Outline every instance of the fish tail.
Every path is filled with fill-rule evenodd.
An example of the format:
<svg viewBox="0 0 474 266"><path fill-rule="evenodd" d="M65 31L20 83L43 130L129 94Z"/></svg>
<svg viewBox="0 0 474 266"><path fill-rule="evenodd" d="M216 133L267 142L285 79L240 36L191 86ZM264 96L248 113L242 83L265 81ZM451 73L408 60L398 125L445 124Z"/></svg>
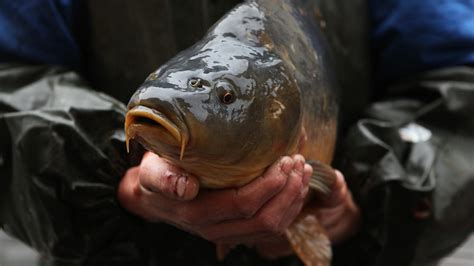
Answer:
<svg viewBox="0 0 474 266"><path fill-rule="evenodd" d="M324 229L315 216L307 213L301 213L285 232L287 238L295 252L304 264L306 266L330 266L332 257L331 244Z"/></svg>

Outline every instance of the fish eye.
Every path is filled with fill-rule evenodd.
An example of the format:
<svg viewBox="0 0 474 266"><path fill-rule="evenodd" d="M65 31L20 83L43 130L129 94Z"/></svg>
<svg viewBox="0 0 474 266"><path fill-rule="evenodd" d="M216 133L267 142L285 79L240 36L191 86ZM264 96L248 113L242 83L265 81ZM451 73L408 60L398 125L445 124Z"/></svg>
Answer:
<svg viewBox="0 0 474 266"><path fill-rule="evenodd" d="M234 102L236 97L235 98L235 93L233 87L230 83L226 82L220 82L216 84L216 92L219 99L223 104L230 104Z"/></svg>
<svg viewBox="0 0 474 266"><path fill-rule="evenodd" d="M194 88L202 88L203 84L202 79L198 78L191 78L189 81L189 85Z"/></svg>

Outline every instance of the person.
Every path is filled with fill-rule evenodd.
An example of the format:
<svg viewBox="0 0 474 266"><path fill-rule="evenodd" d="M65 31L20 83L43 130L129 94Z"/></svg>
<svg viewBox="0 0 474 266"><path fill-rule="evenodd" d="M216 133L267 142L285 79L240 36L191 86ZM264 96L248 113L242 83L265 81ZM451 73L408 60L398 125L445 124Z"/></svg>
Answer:
<svg viewBox="0 0 474 266"><path fill-rule="evenodd" d="M200 190L196 178L180 171L153 154L142 152L126 155L123 132L123 104L141 81L143 75L192 42L216 19L235 2L194 1L184 4L179 1L150 2L110 4L105 1L88 1L86 12L78 1L61 1L47 0L46 4L34 1L0 1L0 24L4 26L0 37L0 223L3 229L42 252L46 264L86 265L91 264L138 265L173 264L216 265L214 246L201 238L233 246L238 243L254 246L260 254L240 246L231 251L222 264L229 265L288 265L298 263L294 257L286 257L291 251L279 234L300 211L311 171L299 155L283 157L268 169L262 177L241 188L218 191ZM402 64L383 75L377 74L380 86L388 89L377 93L378 102L370 106L367 121L357 116L344 124L357 124L346 134L341 166L354 195L353 199L340 172L331 197L314 209L335 244L336 265L408 265L413 260L429 264L461 241L470 224L460 206L466 208L469 196L462 188L472 184L472 167L461 158L469 158L472 142L472 120L468 115L472 72L468 69L420 74L443 66L470 65L470 50L466 49L459 55L445 58L462 58L466 61L435 61L425 65L421 59L409 63L411 72L395 72L408 66ZM416 48L419 42L405 42L411 38L390 35L399 24L411 29L409 24L400 23L406 14L418 10L405 1L400 6L370 1L375 34L377 67L381 72L393 61L403 62L400 52ZM345 34L330 35L330 42L357 56L368 57L360 34L365 23L351 23ZM354 6L361 7L364 0L342 5L332 1L322 5L328 27L336 27L343 21L355 20ZM365 94L364 71L357 67L366 62L341 57L342 61L336 60L336 68L353 67L355 74L350 73L341 81L343 89L353 88L355 97ZM468 28L421 50L430 52L433 47L445 47L438 54L449 55L449 43L464 37L459 43L465 45L472 31ZM422 138L417 134L399 135L409 129L407 121L421 123L436 137ZM448 230L436 235L432 231L454 223L454 237L447 237ZM417 32L427 32L428 39L433 40L432 25L418 25ZM448 246L440 244L434 248L429 243L444 243L432 235L451 239ZM442 149L437 146L438 138L450 144L453 149ZM458 176L451 186L442 184L450 174ZM77 73L102 90L93 91ZM463 14L470 6L466 4L452 7ZM453 220L447 219L450 209L458 210ZM276 261L262 259L260 255L270 258L286 256ZM403 77L414 79L405 83L398 82ZM331 12L333 2L338 12ZM462 201L451 195L462 195ZM446 117L438 122L433 117Z"/></svg>

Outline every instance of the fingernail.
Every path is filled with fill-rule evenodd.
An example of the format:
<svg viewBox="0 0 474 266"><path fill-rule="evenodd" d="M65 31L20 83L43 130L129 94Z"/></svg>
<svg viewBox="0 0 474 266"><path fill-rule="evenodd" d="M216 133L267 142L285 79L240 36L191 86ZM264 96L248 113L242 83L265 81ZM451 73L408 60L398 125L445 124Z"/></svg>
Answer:
<svg viewBox="0 0 474 266"><path fill-rule="evenodd" d="M187 177L183 175L178 178L177 187L176 191L178 196L181 197L183 197L184 194L186 189L187 181Z"/></svg>
<svg viewBox="0 0 474 266"><path fill-rule="evenodd" d="M302 160L297 159L295 163L295 171L299 174L303 173L304 163Z"/></svg>
<svg viewBox="0 0 474 266"><path fill-rule="evenodd" d="M294 163L292 159L288 157L284 157L281 162L281 169L285 174L289 174L293 167Z"/></svg>
<svg viewBox="0 0 474 266"><path fill-rule="evenodd" d="M304 162L304 160L305 160L303 156L299 154L297 154L293 156L293 159L297 161L301 161Z"/></svg>
<svg viewBox="0 0 474 266"><path fill-rule="evenodd" d="M294 170L299 174L303 172L305 161L304 162L304 157L301 155L298 154L293 156L293 160L295 161L295 165Z"/></svg>

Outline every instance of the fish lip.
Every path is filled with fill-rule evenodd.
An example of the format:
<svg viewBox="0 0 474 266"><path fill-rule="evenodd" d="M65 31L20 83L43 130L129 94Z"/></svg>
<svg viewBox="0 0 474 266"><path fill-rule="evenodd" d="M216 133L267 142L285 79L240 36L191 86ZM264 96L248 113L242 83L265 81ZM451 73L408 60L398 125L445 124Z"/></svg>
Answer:
<svg viewBox="0 0 474 266"><path fill-rule="evenodd" d="M158 124L165 128L176 141L181 144L180 156L180 160L182 160L184 155L184 151L187 145L189 137L188 138L189 134L187 134L187 128L184 122L178 121L175 123L165 115L157 110L143 105L139 105L130 109L126 114L125 121L125 125L126 141L127 151L129 151L129 140L135 138L129 132L129 127L139 118L146 118L154 121ZM179 121L180 114L176 114Z"/></svg>

